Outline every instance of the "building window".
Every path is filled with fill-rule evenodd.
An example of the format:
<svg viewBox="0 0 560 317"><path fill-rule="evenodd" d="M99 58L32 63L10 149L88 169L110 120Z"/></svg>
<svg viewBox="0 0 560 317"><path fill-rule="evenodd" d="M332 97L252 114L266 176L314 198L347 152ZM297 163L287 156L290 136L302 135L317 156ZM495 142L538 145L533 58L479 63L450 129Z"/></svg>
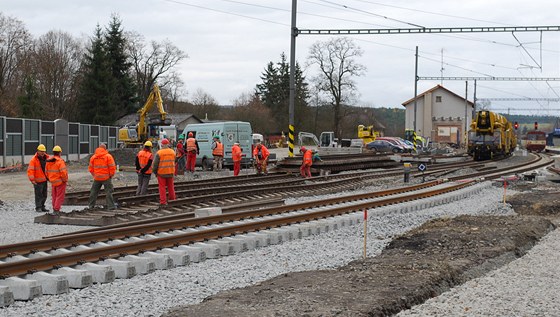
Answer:
<svg viewBox="0 0 560 317"><path fill-rule="evenodd" d="M442 101L442 96L436 96L436 98L435 102L437 103L441 103Z"/></svg>

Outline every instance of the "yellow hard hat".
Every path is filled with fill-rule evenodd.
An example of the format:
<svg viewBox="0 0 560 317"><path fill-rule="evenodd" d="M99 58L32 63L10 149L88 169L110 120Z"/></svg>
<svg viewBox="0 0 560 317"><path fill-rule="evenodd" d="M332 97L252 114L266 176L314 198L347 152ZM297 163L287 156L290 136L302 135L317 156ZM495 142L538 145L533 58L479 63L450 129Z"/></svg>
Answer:
<svg viewBox="0 0 560 317"><path fill-rule="evenodd" d="M46 148L44 144L39 144L39 146L37 148L38 151L41 151L46 152Z"/></svg>
<svg viewBox="0 0 560 317"><path fill-rule="evenodd" d="M52 151L55 152L62 152L62 150L60 146L56 145L53 149Z"/></svg>
<svg viewBox="0 0 560 317"><path fill-rule="evenodd" d="M151 141L146 141L144 144L145 147L152 147L153 146Z"/></svg>

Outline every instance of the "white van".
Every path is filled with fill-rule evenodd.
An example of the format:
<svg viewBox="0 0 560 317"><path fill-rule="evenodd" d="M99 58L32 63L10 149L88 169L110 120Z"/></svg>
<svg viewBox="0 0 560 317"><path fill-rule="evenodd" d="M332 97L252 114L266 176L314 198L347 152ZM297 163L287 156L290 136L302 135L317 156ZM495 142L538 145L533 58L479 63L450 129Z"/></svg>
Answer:
<svg viewBox="0 0 560 317"><path fill-rule="evenodd" d="M231 147L236 142L240 143L240 147L245 155L242 160L242 165L250 163L251 159L252 130L249 122L235 121L229 121L225 122L218 122L194 124L188 124L185 128L183 133L186 139L191 131L198 142L200 150L199 156L197 154L196 166L200 166L206 170L212 168L213 162L213 157L211 147L213 136L218 135L224 146L224 166L233 166Z"/></svg>

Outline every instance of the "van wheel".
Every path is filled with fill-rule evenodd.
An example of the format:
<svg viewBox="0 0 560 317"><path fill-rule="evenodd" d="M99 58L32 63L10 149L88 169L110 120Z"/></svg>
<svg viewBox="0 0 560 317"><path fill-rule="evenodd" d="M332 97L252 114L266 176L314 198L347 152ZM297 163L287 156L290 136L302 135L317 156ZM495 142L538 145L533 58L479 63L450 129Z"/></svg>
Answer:
<svg viewBox="0 0 560 317"><path fill-rule="evenodd" d="M205 157L202 161L202 167L203 171L208 171L212 169L213 167L212 163L206 158Z"/></svg>

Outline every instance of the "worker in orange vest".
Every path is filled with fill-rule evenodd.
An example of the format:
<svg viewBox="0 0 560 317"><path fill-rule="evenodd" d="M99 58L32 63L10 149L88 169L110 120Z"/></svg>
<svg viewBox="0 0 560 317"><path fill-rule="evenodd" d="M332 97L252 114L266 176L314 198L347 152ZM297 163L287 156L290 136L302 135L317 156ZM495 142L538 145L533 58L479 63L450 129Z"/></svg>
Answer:
<svg viewBox="0 0 560 317"><path fill-rule="evenodd" d="M27 170L27 174L30 181L34 185L35 207L35 211L40 212L48 212L49 210L45 208L45 203L47 199L48 192L47 182L47 178L45 170L46 166L46 161L49 157L46 153L46 147L42 144L38 145L36 154L33 157L30 162Z"/></svg>
<svg viewBox="0 0 560 317"><path fill-rule="evenodd" d="M199 153L200 149L197 141L194 137L194 136L193 132L188 132L188 137L186 141L186 151L187 153L186 170L191 173L194 173L195 168L196 164L196 157Z"/></svg>
<svg viewBox="0 0 560 317"><path fill-rule="evenodd" d="M177 151L176 152L176 162L177 162L176 166L175 175L184 175L184 172L186 164L186 153L184 141L184 136L182 133L180 136L179 134L178 142L176 146Z"/></svg>
<svg viewBox="0 0 560 317"><path fill-rule="evenodd" d="M213 170L216 171L220 171L222 170L223 162L224 150L223 143L220 142L220 137L216 134L213 138L213 142L211 146L213 157Z"/></svg>
<svg viewBox="0 0 560 317"><path fill-rule="evenodd" d="M300 168L300 173L302 177L306 178L311 177L311 174L310 169L312 165L312 160L313 154L312 150L308 150L304 146L300 147L300 151L303 155L303 157L302 164Z"/></svg>
<svg viewBox="0 0 560 317"><path fill-rule="evenodd" d="M169 200L175 200L176 198L174 187L174 183L175 159L176 155L174 150L170 148L169 140L165 139L161 141L162 147L156 154L153 164L153 173L157 176L160 200L160 206L164 206L168 204L167 201L166 188L169 193Z"/></svg>
<svg viewBox="0 0 560 317"><path fill-rule="evenodd" d="M238 176L241 168L242 154L242 149L240 148L240 144L236 142L232 147L232 156L233 166L234 176Z"/></svg>
<svg viewBox="0 0 560 317"><path fill-rule="evenodd" d="M88 170L92 175L94 179L90 192L88 205L90 209L94 209L101 186L103 185L106 197L107 209L112 210L116 209L113 197L113 188L112 179L116 172L116 165L114 159L111 154L109 154L104 143L101 143L95 151L94 155L91 157Z"/></svg>
<svg viewBox="0 0 560 317"><path fill-rule="evenodd" d="M66 188L68 180L68 173L65 162L60 156L62 151L60 146L56 145L53 149L53 157L47 160L46 166L46 170L48 179L52 186L52 200L53 210L55 215L59 213L62 205L64 201L65 197Z"/></svg>
<svg viewBox="0 0 560 317"><path fill-rule="evenodd" d="M152 166L153 160L152 147L153 145L151 141L147 141L144 143L144 147L137 155L135 161L136 171L138 175L138 186L136 191L136 195L146 195L148 191L148 188L152 172Z"/></svg>
<svg viewBox="0 0 560 317"><path fill-rule="evenodd" d="M253 157L255 162L255 166L257 170L257 175L259 175L263 172L266 176L267 174L267 167L268 159L270 154L268 149L263 145L259 142L256 147L253 150Z"/></svg>

